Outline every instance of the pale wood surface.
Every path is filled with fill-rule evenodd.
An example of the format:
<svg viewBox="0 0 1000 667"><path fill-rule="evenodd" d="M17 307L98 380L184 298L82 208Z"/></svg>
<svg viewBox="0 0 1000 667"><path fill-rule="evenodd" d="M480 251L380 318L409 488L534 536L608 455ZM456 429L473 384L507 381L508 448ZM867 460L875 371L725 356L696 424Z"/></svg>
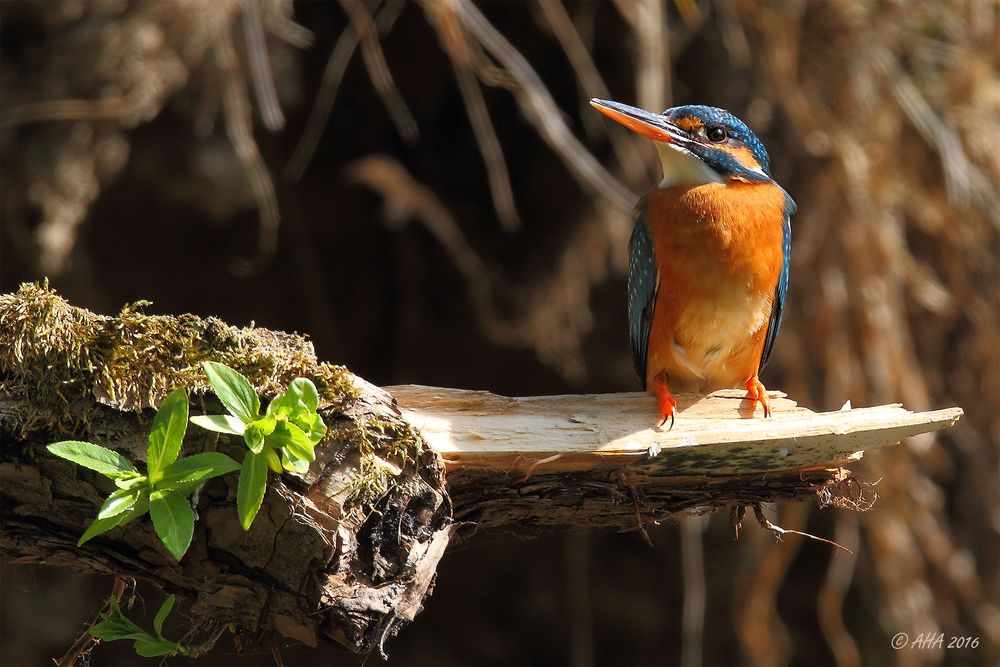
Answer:
<svg viewBox="0 0 1000 667"><path fill-rule="evenodd" d="M600 394L510 398L485 392L410 385L385 388L395 397L404 418L419 430L428 444L442 456L450 469L477 467L530 474L580 471L627 465L631 473L661 476L728 476L805 468L836 467L860 457L861 453L898 443L904 438L953 426L964 413L959 407L916 413L894 405L819 413L800 407L779 392L769 392L773 416L765 419L759 406L754 415L741 390L722 390L709 395L679 394L676 422L672 430L656 429L657 411L654 397L643 393Z"/></svg>

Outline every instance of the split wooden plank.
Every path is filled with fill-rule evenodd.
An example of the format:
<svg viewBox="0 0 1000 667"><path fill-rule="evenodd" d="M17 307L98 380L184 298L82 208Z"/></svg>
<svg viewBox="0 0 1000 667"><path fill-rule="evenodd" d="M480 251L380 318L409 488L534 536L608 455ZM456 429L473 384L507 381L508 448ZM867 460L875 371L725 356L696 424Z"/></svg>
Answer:
<svg viewBox="0 0 1000 667"><path fill-rule="evenodd" d="M509 398L482 391L406 385L385 388L394 396L405 419L418 429L428 444L442 456L449 469L479 467L510 472L551 473L592 470L628 465L630 472L655 476L729 476L820 467L834 468L859 458L863 452L897 444L901 439L954 426L964 412L957 407L925 412L910 412L898 404L818 413L802 408L779 392L768 393L773 415L767 419L737 390L722 390L708 395L678 394L676 425L670 430L656 428L657 411L654 397L644 393L594 394Z"/></svg>

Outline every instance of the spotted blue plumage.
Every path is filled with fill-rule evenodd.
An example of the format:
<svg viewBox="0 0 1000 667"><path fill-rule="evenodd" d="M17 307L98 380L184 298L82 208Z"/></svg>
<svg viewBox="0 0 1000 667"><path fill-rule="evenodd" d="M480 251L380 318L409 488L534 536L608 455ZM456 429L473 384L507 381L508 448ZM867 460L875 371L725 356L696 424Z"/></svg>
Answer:
<svg viewBox="0 0 1000 667"><path fill-rule="evenodd" d="M659 278L653 243L642 204L637 211L636 223L630 238L628 277L628 313L631 349L634 368L645 390L648 344Z"/></svg>
<svg viewBox="0 0 1000 667"><path fill-rule="evenodd" d="M783 261L782 268L776 288L762 354L758 369L758 374L762 371L768 361L772 351L781 325L783 314L783 307L787 292L789 281L791 242L791 216L796 212L796 204L786 192L785 197L783 231Z"/></svg>

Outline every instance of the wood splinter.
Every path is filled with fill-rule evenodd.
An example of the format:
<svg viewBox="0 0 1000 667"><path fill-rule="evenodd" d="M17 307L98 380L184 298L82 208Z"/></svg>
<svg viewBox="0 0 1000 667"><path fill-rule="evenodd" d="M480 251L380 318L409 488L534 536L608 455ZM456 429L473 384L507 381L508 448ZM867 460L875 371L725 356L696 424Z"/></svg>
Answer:
<svg viewBox="0 0 1000 667"><path fill-rule="evenodd" d="M958 408L914 413L897 404L818 413L799 406L780 392L768 392L772 417L760 418L739 390L721 390L708 395L677 394L677 423L671 431L656 430L656 399L650 394L632 393L511 398L480 391L408 385L386 388L396 400L402 416L419 431L426 443L444 459L456 519L475 521L481 525L599 525L634 531L648 516L654 522L694 510L705 511L820 496L821 503L861 510L871 505L855 497L865 485L844 468L867 452L896 444L904 438L953 426L964 413ZM731 522L737 535L742 514L732 514ZM783 531L769 522L763 525L779 535Z"/></svg>

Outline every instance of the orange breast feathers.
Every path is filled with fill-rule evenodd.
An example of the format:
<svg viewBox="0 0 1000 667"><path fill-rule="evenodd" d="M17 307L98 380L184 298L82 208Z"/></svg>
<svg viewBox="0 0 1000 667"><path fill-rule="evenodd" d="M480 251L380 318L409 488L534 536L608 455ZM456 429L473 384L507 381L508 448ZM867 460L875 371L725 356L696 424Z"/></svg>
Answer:
<svg viewBox="0 0 1000 667"><path fill-rule="evenodd" d="M670 388L675 391L703 391L741 387L758 369L776 288L783 262L784 193L774 184L731 182L724 184L655 188L642 200L659 270L659 282L649 338L646 374L647 387L659 373L666 372Z"/></svg>

